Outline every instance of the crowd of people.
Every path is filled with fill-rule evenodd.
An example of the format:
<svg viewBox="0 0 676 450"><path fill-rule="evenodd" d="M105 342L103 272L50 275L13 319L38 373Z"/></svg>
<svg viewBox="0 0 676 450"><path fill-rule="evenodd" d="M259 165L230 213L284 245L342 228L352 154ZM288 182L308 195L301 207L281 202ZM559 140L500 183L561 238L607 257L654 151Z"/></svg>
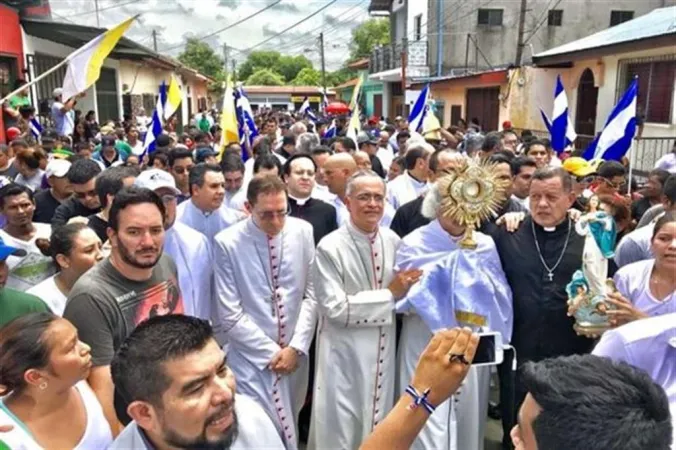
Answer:
<svg viewBox="0 0 676 450"><path fill-rule="evenodd" d="M560 450L592 449L672 449L676 396L676 163L676 147L642 183L628 189L627 161L585 161L575 149L556 155L548 141L503 125L502 130L485 132L476 119L445 128L425 123L421 132L411 131L407 119L364 118L357 139L347 137L346 118L322 118L316 122L292 113L259 109L255 119L261 132L249 146L231 143L221 149L217 114L200 111L180 134L171 120L150 153L141 144L149 122L143 111L118 123L99 125L90 114L76 119L77 98L63 101L57 88L52 109L54 127L35 140L25 128L26 105L15 102L6 107L21 109L8 145L0 146L0 438L11 449L56 448L101 449L298 449L302 442L310 449L483 449L488 415L503 421L503 448ZM586 238L577 233L575 223L602 209L612 216L617 229L608 271L618 291L608 297L611 328L600 337L577 334L569 309L566 287L582 264ZM494 213L477 225L474 250L463 248L467 224L448 213L447 180L477 164L502 185ZM502 364L471 366L481 332L496 331L508 345ZM454 311L432 311L413 307L447 296L460 307ZM438 330L429 322L456 315L458 328ZM500 392L497 404L490 403L491 384ZM337 137L324 137L332 122L337 126Z"/></svg>

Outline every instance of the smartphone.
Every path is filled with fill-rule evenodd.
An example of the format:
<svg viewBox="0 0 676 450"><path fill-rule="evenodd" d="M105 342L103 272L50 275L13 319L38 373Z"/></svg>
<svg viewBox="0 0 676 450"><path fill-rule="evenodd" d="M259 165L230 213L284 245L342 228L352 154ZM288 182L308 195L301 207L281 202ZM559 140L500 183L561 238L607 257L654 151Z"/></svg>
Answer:
<svg viewBox="0 0 676 450"><path fill-rule="evenodd" d="M472 365L473 366L484 366L497 365L502 363L504 358L502 335L498 332L489 332L485 333L478 333L479 337L479 342Z"/></svg>

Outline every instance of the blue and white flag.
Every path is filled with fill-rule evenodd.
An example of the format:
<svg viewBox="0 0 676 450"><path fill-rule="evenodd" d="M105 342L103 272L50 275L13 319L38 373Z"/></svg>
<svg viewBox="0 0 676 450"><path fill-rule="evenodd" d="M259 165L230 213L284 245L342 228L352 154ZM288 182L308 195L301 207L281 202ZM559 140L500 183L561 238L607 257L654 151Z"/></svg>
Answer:
<svg viewBox="0 0 676 450"><path fill-rule="evenodd" d="M630 148L636 131L636 117L638 85L638 78L634 78L629 87L612 111L602 131L583 153L583 157L588 160L599 159L620 161Z"/></svg>
<svg viewBox="0 0 676 450"><path fill-rule="evenodd" d="M424 119L428 109L429 91L429 83L420 93L414 105L408 118L409 126L409 131L414 132L419 132L422 128Z"/></svg>
<svg viewBox="0 0 676 450"><path fill-rule="evenodd" d="M308 118L314 123L318 120L316 116L312 111L310 106L310 102L307 96L305 99L299 110L299 113Z"/></svg>
<svg viewBox="0 0 676 450"><path fill-rule="evenodd" d="M326 130L324 134L324 139L331 139L336 137L337 135L337 130L336 121L337 120L333 119L330 124L330 125Z"/></svg>
<svg viewBox="0 0 676 450"><path fill-rule="evenodd" d="M321 108L324 112L329 103L325 91L322 95L322 99Z"/></svg>
<svg viewBox="0 0 676 450"><path fill-rule="evenodd" d="M165 82L162 82L159 93L155 110L154 110L151 123L147 130L144 142L143 151L140 156L142 157L148 154L152 154L155 150L155 139L162 133L163 127L162 119L167 96Z"/></svg>
<svg viewBox="0 0 676 450"><path fill-rule="evenodd" d="M551 137L551 145L557 154L561 153L566 147L574 142L577 136L568 112L568 102L565 90L562 83L560 75L558 75L556 82L554 104L551 123L551 127L548 127Z"/></svg>
<svg viewBox="0 0 676 450"><path fill-rule="evenodd" d="M234 92L236 105L236 113L238 124L238 130L240 138L240 144L249 148L253 147L253 141L259 134L259 133L254 120L254 114L246 94L240 85ZM248 158L248 152L243 151L243 159L245 162Z"/></svg>
<svg viewBox="0 0 676 450"><path fill-rule="evenodd" d="M34 138L38 141L40 141L43 129L41 125L37 119L32 117L29 123L29 127Z"/></svg>

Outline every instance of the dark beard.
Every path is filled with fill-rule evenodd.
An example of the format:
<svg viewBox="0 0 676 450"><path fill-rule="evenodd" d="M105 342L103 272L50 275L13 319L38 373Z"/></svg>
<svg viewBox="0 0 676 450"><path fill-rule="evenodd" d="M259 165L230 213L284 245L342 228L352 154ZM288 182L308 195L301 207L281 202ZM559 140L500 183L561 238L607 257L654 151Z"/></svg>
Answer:
<svg viewBox="0 0 676 450"><path fill-rule="evenodd" d="M165 431L163 439L166 444L173 447L188 450L229 450L236 439L238 435L238 421L237 414L233 411L233 423L219 441L215 442L207 441L206 434L206 426L201 436L191 440L186 439L171 431Z"/></svg>
<svg viewBox="0 0 676 450"><path fill-rule="evenodd" d="M149 263L141 263L137 261L132 252L129 251L119 239L118 242L118 249L121 259L126 263L136 268L141 269L146 269L151 268L155 266L159 260L163 252L161 248L159 252L157 258L153 261Z"/></svg>

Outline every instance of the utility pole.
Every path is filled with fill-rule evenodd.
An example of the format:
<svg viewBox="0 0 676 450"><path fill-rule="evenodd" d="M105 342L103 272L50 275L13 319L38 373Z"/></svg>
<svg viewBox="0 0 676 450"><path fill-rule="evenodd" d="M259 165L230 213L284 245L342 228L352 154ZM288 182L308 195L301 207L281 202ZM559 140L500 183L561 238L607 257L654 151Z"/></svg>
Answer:
<svg viewBox="0 0 676 450"><path fill-rule="evenodd" d="M154 51L156 52L158 51L157 42L157 32L154 28L152 31L153 47Z"/></svg>
<svg viewBox="0 0 676 450"><path fill-rule="evenodd" d="M98 0L95 0L95 7L96 15L97 27L100 28L99 10Z"/></svg>
<svg viewBox="0 0 676 450"><path fill-rule="evenodd" d="M231 72L233 84L236 80L235 81L236 70L236 61L235 59L231 59Z"/></svg>
<svg viewBox="0 0 676 450"><path fill-rule="evenodd" d="M324 36L322 31L319 36L320 46L321 68L322 85L323 89L323 94L326 95L326 78L325 65L324 42Z"/></svg>
<svg viewBox="0 0 676 450"><path fill-rule="evenodd" d="M515 64L517 67L521 66L524 45L524 31L526 14L527 6L527 0L521 0L521 4L520 11L518 29L518 41L517 45L516 54Z"/></svg>
<svg viewBox="0 0 676 450"><path fill-rule="evenodd" d="M227 73L228 67L228 52L229 54L227 43L224 43L223 46L223 53L224 65L224 69Z"/></svg>
<svg viewBox="0 0 676 450"><path fill-rule="evenodd" d="M402 70L401 74L402 78L401 83L402 87L402 91L405 97L406 87L406 80L407 58L407 47L408 41L406 37L403 37L401 45L402 45L401 54L401 64Z"/></svg>

